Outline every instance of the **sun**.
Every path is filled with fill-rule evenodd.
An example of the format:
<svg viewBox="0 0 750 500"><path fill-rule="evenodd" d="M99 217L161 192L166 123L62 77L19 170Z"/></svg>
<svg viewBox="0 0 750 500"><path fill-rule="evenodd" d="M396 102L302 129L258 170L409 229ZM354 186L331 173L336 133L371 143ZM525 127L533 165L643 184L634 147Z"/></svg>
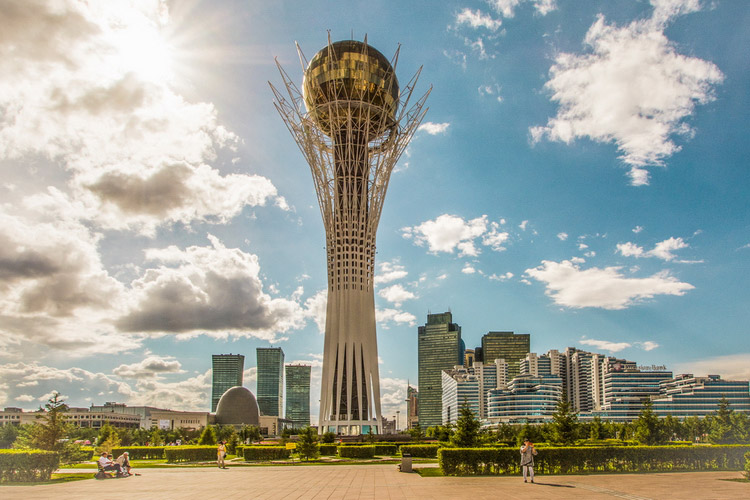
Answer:
<svg viewBox="0 0 750 500"><path fill-rule="evenodd" d="M174 63L176 55L176 50L170 42L169 27L167 16L161 17L150 16L135 9L124 9L117 11L117 16L110 20L107 38L113 49L117 68L123 74L132 73L144 81L156 84L171 84L175 78Z"/></svg>

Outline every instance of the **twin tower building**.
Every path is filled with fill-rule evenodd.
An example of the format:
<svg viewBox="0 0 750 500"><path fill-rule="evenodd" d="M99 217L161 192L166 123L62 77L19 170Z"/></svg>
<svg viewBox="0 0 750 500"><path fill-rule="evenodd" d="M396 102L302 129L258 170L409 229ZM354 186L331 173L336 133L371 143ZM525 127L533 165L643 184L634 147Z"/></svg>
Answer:
<svg viewBox="0 0 750 500"><path fill-rule="evenodd" d="M284 364L284 353L282 348L257 348L257 369L256 373L257 389L255 399L247 389L242 388L244 377L244 354L221 354L212 356L212 384L211 411L217 413L217 421L227 412L241 411L237 406L244 406L245 401L254 398L257 402L257 410L250 408L250 412L259 412L259 422L266 417L275 417L275 421L285 418L284 427L300 428L310 425L310 392L311 366L300 364ZM246 411L237 422L232 421L226 423L248 423ZM252 400L248 406L254 406Z"/></svg>

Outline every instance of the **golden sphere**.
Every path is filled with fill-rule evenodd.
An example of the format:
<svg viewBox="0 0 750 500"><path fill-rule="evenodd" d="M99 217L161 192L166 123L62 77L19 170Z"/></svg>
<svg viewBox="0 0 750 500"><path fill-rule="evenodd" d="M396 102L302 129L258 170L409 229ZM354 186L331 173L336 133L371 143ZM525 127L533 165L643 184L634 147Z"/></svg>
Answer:
<svg viewBox="0 0 750 500"><path fill-rule="evenodd" d="M378 137L395 124L395 116L398 106L399 86L394 70L389 61L378 50L360 41L346 40L334 43L322 49L313 57L305 71L303 83L303 92L305 104L310 116L325 134L332 137L350 127L370 140Z"/></svg>

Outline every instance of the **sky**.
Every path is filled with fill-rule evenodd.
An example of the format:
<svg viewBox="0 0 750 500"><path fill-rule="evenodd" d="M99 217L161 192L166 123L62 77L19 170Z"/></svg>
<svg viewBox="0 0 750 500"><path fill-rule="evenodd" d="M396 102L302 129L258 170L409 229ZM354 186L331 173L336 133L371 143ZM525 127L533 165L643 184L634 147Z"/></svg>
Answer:
<svg viewBox="0 0 750 500"><path fill-rule="evenodd" d="M750 3L733 0L591 0L310 1L6 0L0 4L0 390L0 405L36 409L56 390L74 407L116 402L209 411L212 353L245 354L245 386L255 392L256 347L282 346L287 361L312 364L312 415L317 422L326 294L325 237L310 170L276 110L268 82L282 86L276 60L299 86L303 73L295 42L308 60L331 39L365 39L390 59L400 48L396 73L403 86L422 67L416 94L431 90L426 117L392 174L377 235L376 304L383 415L404 417L406 384L417 385L417 329L430 313L451 311L468 347L478 346L487 331L530 333L533 352L574 347L686 373L750 380L750 228L747 117L750 112Z"/></svg>

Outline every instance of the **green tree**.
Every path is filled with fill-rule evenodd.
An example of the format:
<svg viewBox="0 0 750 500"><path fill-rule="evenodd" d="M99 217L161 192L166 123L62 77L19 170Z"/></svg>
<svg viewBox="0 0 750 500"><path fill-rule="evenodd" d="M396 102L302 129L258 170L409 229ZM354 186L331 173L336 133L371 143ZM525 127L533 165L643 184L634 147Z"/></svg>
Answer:
<svg viewBox="0 0 750 500"><path fill-rule="evenodd" d="M13 444L16 440L19 434L19 430L18 426L11 424L4 424L0 429L0 448L11 448Z"/></svg>
<svg viewBox="0 0 750 500"><path fill-rule="evenodd" d="M209 425L206 425L198 441L198 445L217 445L217 438L213 426Z"/></svg>
<svg viewBox="0 0 750 500"><path fill-rule="evenodd" d="M664 440L668 441L673 440L684 440L684 430L682 425L679 420L672 415L669 415L661 421L661 430Z"/></svg>
<svg viewBox="0 0 750 500"><path fill-rule="evenodd" d="M525 439L529 439L533 443L540 442L544 440L544 435L542 431L542 427L538 425L531 425L527 422L519 431L516 435L516 445L521 446Z"/></svg>
<svg viewBox="0 0 750 500"><path fill-rule="evenodd" d="M322 434L321 441L323 443L330 444L335 442L336 435L332 432L328 431Z"/></svg>
<svg viewBox="0 0 750 500"><path fill-rule="evenodd" d="M370 426L368 430L368 432L365 438L368 443L375 443L377 439L377 436L373 433L372 426Z"/></svg>
<svg viewBox="0 0 750 500"><path fill-rule="evenodd" d="M308 426L298 432L299 439L297 443L297 451L302 459L304 457L307 462L310 458L315 459L319 457L319 446L317 442L317 431L311 427Z"/></svg>
<svg viewBox="0 0 750 500"><path fill-rule="evenodd" d="M59 393L55 392L44 406L45 411L39 414L32 430L32 443L34 447L45 450L56 451L62 451L65 446L65 439L73 427L65 420L65 415L68 411L68 407L60 397Z"/></svg>
<svg viewBox="0 0 750 500"><path fill-rule="evenodd" d="M747 440L747 418L743 416L741 417L730 408L730 403L723 395L716 411L709 416L709 426L708 437L710 442L716 444L733 444L743 442Z"/></svg>
<svg viewBox="0 0 750 500"><path fill-rule="evenodd" d="M104 452L111 453L112 449L121 446L121 440L119 436L118 431L107 422L100 428L98 437L96 451L99 453Z"/></svg>
<svg viewBox="0 0 750 500"><path fill-rule="evenodd" d="M478 446L480 423L468 405L464 404L460 409L455 432L450 439L451 444L458 447L473 447Z"/></svg>
<svg viewBox="0 0 750 500"><path fill-rule="evenodd" d="M589 426L589 439L596 441L602 439L603 431L603 427L601 419L597 414L592 420Z"/></svg>
<svg viewBox="0 0 750 500"><path fill-rule="evenodd" d="M449 441L453 434L453 427L449 424L444 426L440 425L436 426L428 427L426 431L426 436L440 441Z"/></svg>
<svg viewBox="0 0 750 500"><path fill-rule="evenodd" d="M239 436L242 442L247 443L258 442L262 440L262 436L260 430L257 426L245 425L239 430Z"/></svg>
<svg viewBox="0 0 750 500"><path fill-rule="evenodd" d="M563 395L558 402L552 418L551 428L553 440L558 443L569 444L574 443L577 437L579 424L576 413L572 411L570 404Z"/></svg>
<svg viewBox="0 0 750 500"><path fill-rule="evenodd" d="M419 424L417 423L410 429L406 432L411 436L412 440L417 443L421 442L424 438L424 433Z"/></svg>
<svg viewBox="0 0 750 500"><path fill-rule="evenodd" d="M664 441L661 423L656 415L653 411L653 404L649 397L644 402L638 418L633 423L635 430L635 437L640 443L648 445L654 445Z"/></svg>

